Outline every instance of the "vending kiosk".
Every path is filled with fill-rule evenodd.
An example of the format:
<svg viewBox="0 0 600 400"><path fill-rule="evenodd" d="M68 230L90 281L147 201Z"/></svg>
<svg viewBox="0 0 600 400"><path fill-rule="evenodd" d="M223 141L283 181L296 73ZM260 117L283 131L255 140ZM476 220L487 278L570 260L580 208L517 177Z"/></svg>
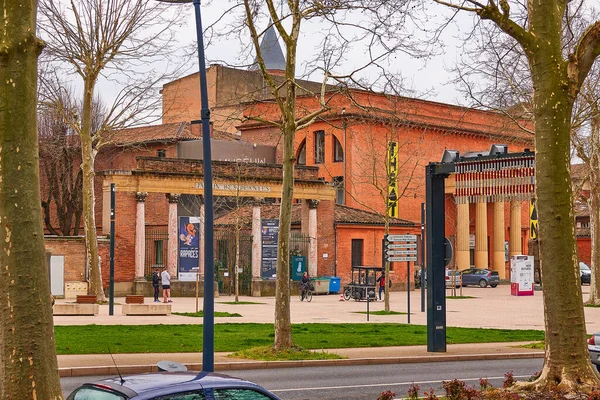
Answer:
<svg viewBox="0 0 600 400"><path fill-rule="evenodd" d="M518 296L528 296L534 294L534 257L525 255L517 255L511 257L511 295Z"/></svg>

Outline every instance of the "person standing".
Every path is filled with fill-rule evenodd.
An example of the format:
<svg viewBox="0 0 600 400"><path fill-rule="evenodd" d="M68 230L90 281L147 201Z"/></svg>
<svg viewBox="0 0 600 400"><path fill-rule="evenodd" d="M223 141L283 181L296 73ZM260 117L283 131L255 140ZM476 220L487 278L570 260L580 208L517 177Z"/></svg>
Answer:
<svg viewBox="0 0 600 400"><path fill-rule="evenodd" d="M153 273L152 279L152 283L154 291L154 302L160 302L159 297L159 276L158 269L155 269Z"/></svg>
<svg viewBox="0 0 600 400"><path fill-rule="evenodd" d="M172 302L171 298L170 297L170 287L171 277L167 270L165 268L161 274L162 287L163 291L163 301L164 303L168 303Z"/></svg>
<svg viewBox="0 0 600 400"><path fill-rule="evenodd" d="M386 282L385 273L383 270L381 275L377 280L378 283L379 281L379 289L378 293L380 302L382 299L382 292L385 292L385 286Z"/></svg>

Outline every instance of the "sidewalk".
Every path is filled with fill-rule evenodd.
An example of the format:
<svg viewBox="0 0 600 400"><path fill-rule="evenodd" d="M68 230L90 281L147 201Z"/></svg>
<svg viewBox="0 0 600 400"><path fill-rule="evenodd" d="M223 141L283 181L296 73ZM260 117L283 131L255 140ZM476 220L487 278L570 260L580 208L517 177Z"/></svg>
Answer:
<svg viewBox="0 0 600 400"><path fill-rule="evenodd" d="M318 364L343 365L425 362L433 360L448 361L471 359L485 359L543 357L543 351L515 347L521 343L449 344L445 353L429 353L425 346L337 349L327 350L348 359L319 361L260 362L228 358L226 353L215 353L215 370L306 366ZM522 297L510 296L510 286L501 285L496 288L464 288L462 294L473 298L447 300L447 326L513 329L544 329L542 293L536 291L534 296ZM370 315L367 322L366 302L340 301L340 295L314 296L311 303L302 302L296 297L292 297L291 308L292 323L407 323L408 315ZM100 305L100 314L93 316L54 316L54 325L89 325L190 324L202 324L203 319L175 315L163 316L126 316L120 313L124 298L115 298L114 316L108 315L108 305ZM239 297L240 302L250 302L255 304L225 304L234 301L233 296L223 296L215 299L215 311L238 312L242 317L215 318L215 323L274 323L274 298ZM201 369L202 353L159 353L155 354L115 354L114 359L121 373L156 371L156 363L161 360L176 361L196 370ZM110 355L59 355L58 359L61 376L75 376L117 373ZM421 299L419 290L410 293L410 324L426 325L426 312L421 312ZM173 298L172 308L173 312L194 312L196 308L196 298ZM600 308L585 308L588 333L600 330ZM406 292L392 292L391 297L391 311L407 312L408 297ZM368 305L370 312L384 309L384 302L373 302ZM590 290L586 285L583 289L585 301ZM203 298L199 298L198 306L201 310ZM68 302L73 300L58 300L58 302Z"/></svg>

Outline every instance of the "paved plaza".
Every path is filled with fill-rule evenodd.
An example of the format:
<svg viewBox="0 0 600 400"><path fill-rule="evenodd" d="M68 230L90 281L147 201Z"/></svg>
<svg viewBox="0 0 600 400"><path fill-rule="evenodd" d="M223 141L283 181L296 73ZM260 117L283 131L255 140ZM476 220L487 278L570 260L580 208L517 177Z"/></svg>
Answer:
<svg viewBox="0 0 600 400"><path fill-rule="evenodd" d="M544 352L517 347L519 343L449 344L445 353L428 353L426 346L387 347L347 349L333 349L329 351L348 358L343 360L264 362L230 358L227 353L215 353L215 369L221 371L252 368L269 368L317 365L321 363L345 365L419 362L435 360L443 361L535 357L542 357ZM496 288L464 288L456 294L471 297L464 299L447 299L447 326L464 327L518 329L544 329L542 292L537 290L533 296L511 296L509 285L501 285ZM300 302L297 296L291 298L292 323L407 323L407 314L382 316L370 315L367 322L367 315L360 313L367 310L367 302L340 301L340 295L314 295L312 302ZM125 298L116 298L113 316L108 315L108 305L101 305L99 314L95 316L54 316L55 325L85 325L178 324L202 324L202 318L185 317L176 315L160 316L122 316L121 307ZM234 301L234 296L221 296L215 299L215 311L238 312L242 317L215 318L216 324L249 322L262 323L274 323L274 297L239 297L240 302L250 302L256 304L227 304ZM202 353L177 353L157 354L115 354L114 358L122 373L128 373L156 371L156 362L167 359L179 362L192 369L201 370ZM109 355L62 355L58 357L61 376L117 374ZM421 312L421 291L415 291L410 293L410 306L411 324L426 325L426 312ZM172 308L173 312L195 312L197 303L201 310L203 298L173 298ZM585 307L587 333L600 330L600 308ZM406 312L408 307L407 292L391 292L391 311ZM384 303L378 301L369 303L370 312L384 309ZM589 285L582 288L585 301L589 293ZM153 298L146 298L146 303L151 303ZM446 295L452 295L449 288ZM57 302L71 302L63 299Z"/></svg>

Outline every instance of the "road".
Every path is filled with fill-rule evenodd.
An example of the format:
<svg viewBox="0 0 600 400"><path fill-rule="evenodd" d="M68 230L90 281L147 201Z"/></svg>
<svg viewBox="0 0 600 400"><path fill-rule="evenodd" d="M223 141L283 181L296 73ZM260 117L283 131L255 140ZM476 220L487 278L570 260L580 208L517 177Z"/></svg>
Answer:
<svg viewBox="0 0 600 400"><path fill-rule="evenodd" d="M463 380L470 386L479 387L479 378L487 378L494 387L501 387L505 373L512 372L516 379L525 380L542 368L543 359L524 359L522 360L495 360L402 364L390 364L366 366L295 368L231 371L229 374L255 382L271 391L284 400L316 399L323 400L375 400L379 394L387 390L395 392L399 398L405 396L409 387L414 383L421 388L420 395L426 390L434 389L437 395L443 394L440 382L455 379ZM65 396L82 383L104 378L102 377L61 378L63 392Z"/></svg>

